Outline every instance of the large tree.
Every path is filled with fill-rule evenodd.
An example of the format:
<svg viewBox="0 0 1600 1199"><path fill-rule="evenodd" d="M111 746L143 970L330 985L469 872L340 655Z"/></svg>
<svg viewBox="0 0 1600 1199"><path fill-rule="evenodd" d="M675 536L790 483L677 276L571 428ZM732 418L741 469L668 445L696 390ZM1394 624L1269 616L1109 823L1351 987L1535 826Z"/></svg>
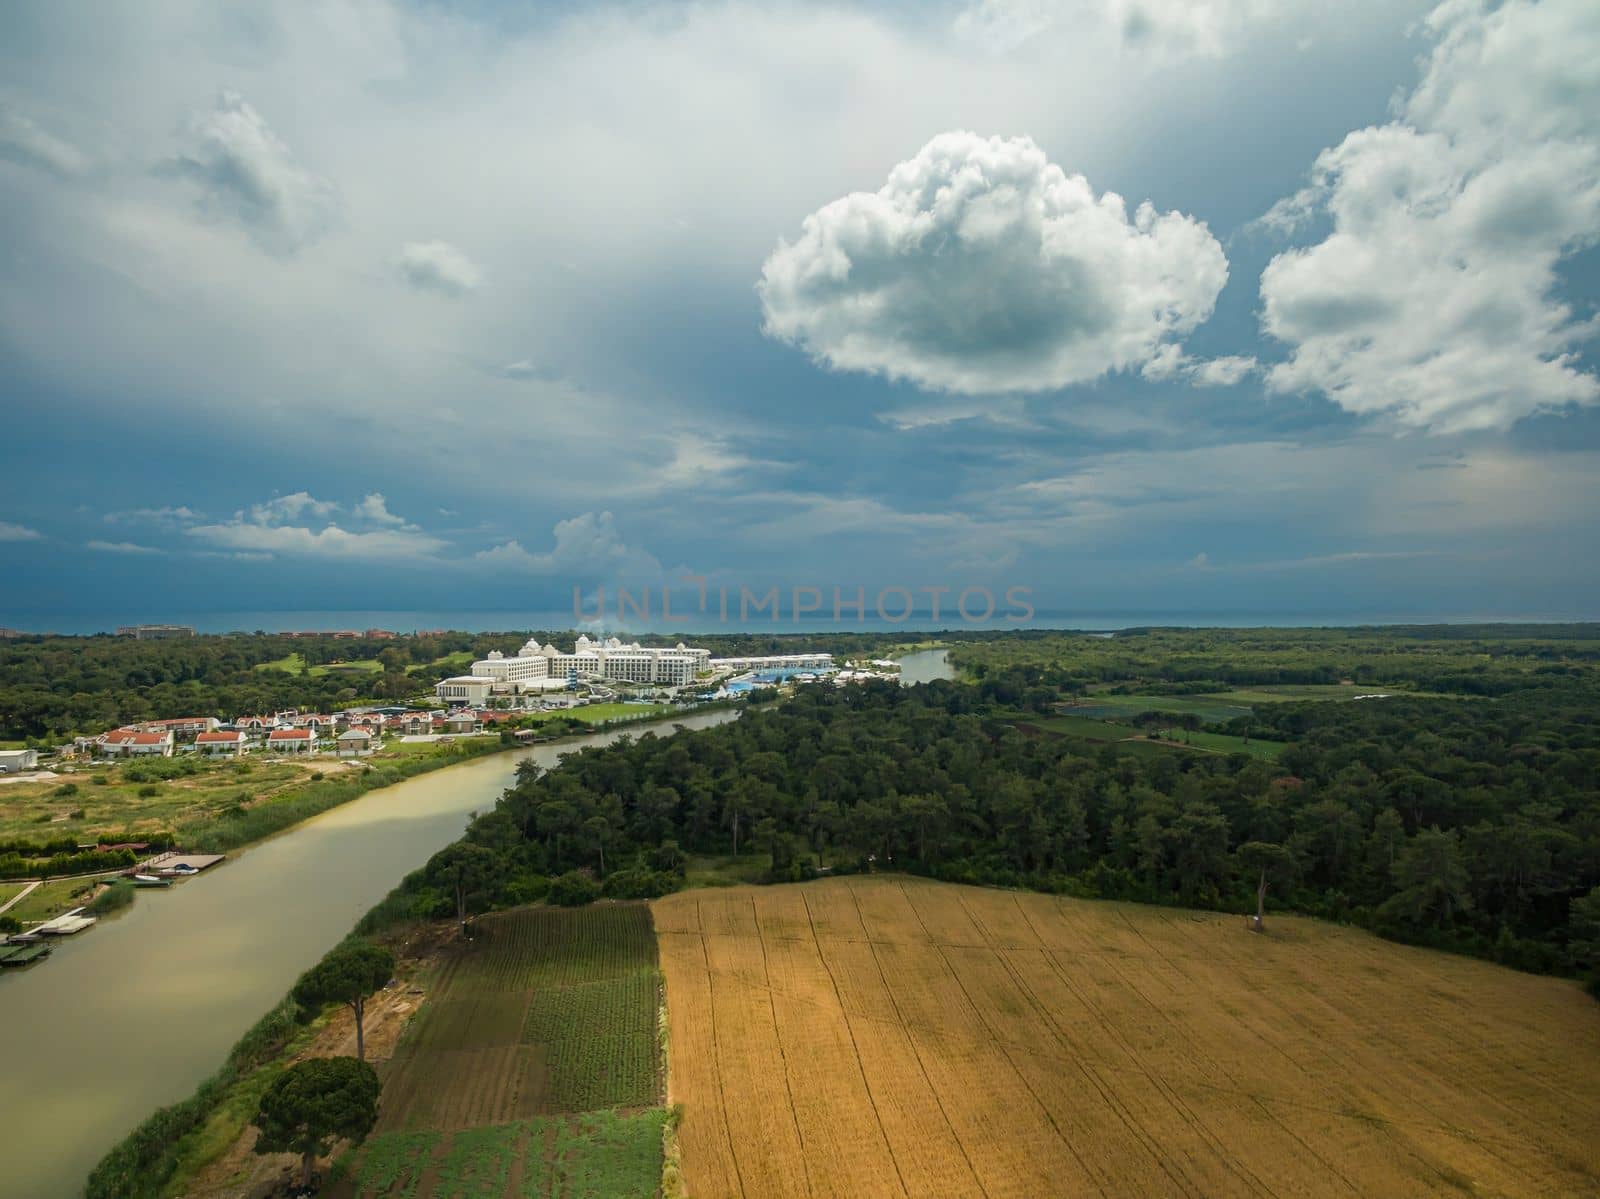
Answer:
<svg viewBox="0 0 1600 1199"><path fill-rule="evenodd" d="M444 887L454 896L458 920L464 933L469 905L491 885L499 869L499 860L493 852L472 842L460 841L435 854L426 867L426 875L430 882Z"/></svg>
<svg viewBox="0 0 1600 1199"><path fill-rule="evenodd" d="M366 941L352 941L338 947L298 980L293 992L295 1000L307 1008L320 1008L330 1002L343 1003L352 1010L356 1027L358 1059L364 1060L364 1009L366 1000L385 985L393 975L395 962L392 952L385 947Z"/></svg>
<svg viewBox="0 0 1600 1199"><path fill-rule="evenodd" d="M1239 846L1235 853L1241 871L1256 884L1257 910L1252 927L1253 931L1264 931L1264 905L1269 883L1273 881L1285 881L1291 876L1295 866L1295 858L1291 851L1281 844L1251 840Z"/></svg>
<svg viewBox="0 0 1600 1199"><path fill-rule="evenodd" d="M376 1121L380 1083L372 1066L354 1057L310 1058L290 1066L266 1088L252 1123L260 1130L255 1147L257 1153L294 1152L302 1156L302 1187L311 1188L315 1159L328 1154L336 1140L361 1141Z"/></svg>

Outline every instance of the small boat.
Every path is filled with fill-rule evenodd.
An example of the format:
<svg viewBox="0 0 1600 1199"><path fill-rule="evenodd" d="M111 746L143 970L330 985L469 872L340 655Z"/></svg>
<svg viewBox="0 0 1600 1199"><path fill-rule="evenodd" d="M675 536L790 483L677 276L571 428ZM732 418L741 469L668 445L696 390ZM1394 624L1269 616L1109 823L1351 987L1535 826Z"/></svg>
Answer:
<svg viewBox="0 0 1600 1199"><path fill-rule="evenodd" d="M172 880L146 874L137 874L132 877L135 887L151 887L164 888L170 886Z"/></svg>

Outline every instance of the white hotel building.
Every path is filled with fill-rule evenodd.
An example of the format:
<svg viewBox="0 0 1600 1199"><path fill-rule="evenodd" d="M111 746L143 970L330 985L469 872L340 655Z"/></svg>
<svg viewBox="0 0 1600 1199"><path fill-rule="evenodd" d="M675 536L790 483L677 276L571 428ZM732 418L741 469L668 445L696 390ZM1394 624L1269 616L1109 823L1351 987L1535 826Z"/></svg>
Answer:
<svg viewBox="0 0 1600 1199"><path fill-rule="evenodd" d="M479 706L493 697L515 697L563 689L570 678L596 678L637 683L679 686L693 682L696 675L710 669L710 651L680 644L670 648L643 647L636 643L626 644L614 637L599 642L581 634L570 654L531 639L512 657L495 650L472 666L470 674L446 679L436 685L436 696L449 704Z"/></svg>

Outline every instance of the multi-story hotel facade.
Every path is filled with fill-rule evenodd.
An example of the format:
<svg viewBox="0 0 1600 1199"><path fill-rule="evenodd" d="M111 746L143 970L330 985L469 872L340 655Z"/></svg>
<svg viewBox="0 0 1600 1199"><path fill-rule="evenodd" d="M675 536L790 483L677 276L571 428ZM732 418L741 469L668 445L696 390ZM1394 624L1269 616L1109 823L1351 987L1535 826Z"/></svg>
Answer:
<svg viewBox="0 0 1600 1199"><path fill-rule="evenodd" d="M710 669L710 651L679 644L673 647L644 647L636 643L625 643L615 637L598 641L580 634L571 654L532 638L513 656L494 651L472 665L470 674L445 679L436 685L436 696L450 705L479 705L496 696L516 697L564 688L571 679L588 678L679 687L693 682L697 675Z"/></svg>

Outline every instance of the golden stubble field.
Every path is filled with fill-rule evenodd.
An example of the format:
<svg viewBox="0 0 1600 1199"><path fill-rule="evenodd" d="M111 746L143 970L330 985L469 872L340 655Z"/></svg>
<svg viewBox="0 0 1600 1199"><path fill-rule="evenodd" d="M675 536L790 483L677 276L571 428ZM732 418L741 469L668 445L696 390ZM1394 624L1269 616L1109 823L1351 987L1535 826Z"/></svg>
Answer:
<svg viewBox="0 0 1600 1199"><path fill-rule="evenodd" d="M1235 917L875 877L678 893L653 904L670 1012L670 1100L683 1104L679 1138L687 1190L697 1199L725 1196L1245 1196L1600 1195L1600 1008L1574 984L1400 946L1330 924L1278 916L1256 937Z"/></svg>

